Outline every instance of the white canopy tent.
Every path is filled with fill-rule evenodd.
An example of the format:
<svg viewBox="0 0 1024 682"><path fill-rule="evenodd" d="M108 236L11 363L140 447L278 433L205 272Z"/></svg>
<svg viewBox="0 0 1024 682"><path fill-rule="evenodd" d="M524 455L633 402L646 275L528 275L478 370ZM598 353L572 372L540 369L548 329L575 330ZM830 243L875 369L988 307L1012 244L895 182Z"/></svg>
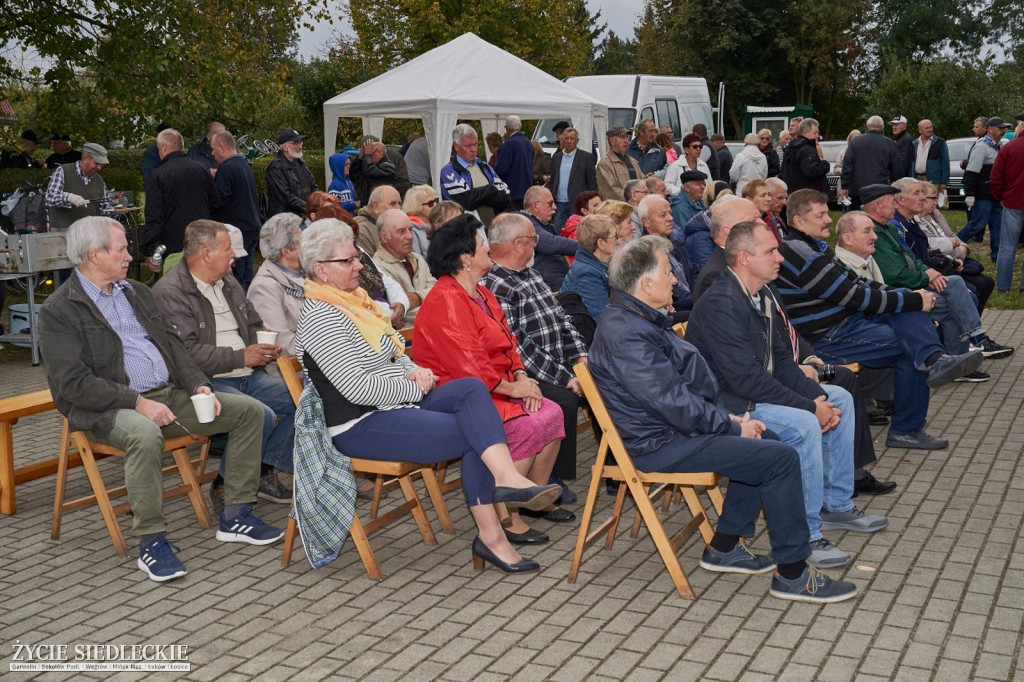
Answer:
<svg viewBox="0 0 1024 682"><path fill-rule="evenodd" d="M468 32L455 39L329 100L324 103L324 136L327 183L332 179L328 159L336 150L337 124L340 117L361 117L364 135L382 136L384 118L421 118L430 150L431 176L438 191L440 170L450 159L452 141L451 132L460 119L481 121L481 137L499 128L507 115L514 114L526 119L565 116L578 128L581 149L590 150L595 129L602 151L606 145L607 106L524 61Z"/></svg>

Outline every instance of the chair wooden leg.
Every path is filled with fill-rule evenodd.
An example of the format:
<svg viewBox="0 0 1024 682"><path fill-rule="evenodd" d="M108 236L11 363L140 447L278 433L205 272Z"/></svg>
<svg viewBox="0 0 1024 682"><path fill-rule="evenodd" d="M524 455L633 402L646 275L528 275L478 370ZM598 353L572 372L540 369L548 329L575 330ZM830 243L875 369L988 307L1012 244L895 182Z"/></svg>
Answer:
<svg viewBox="0 0 1024 682"><path fill-rule="evenodd" d="M374 482L374 490L373 497L371 502L370 519L376 519L378 515L381 499L383 495L384 477L383 475L378 474Z"/></svg>
<svg viewBox="0 0 1024 682"><path fill-rule="evenodd" d="M201 489L195 478L193 464L188 452L185 448L180 448L173 451L172 455L177 465L178 471L184 485L189 489L188 496L198 520L200 527L205 529L210 527L210 514L202 495Z"/></svg>
<svg viewBox="0 0 1024 682"><path fill-rule="evenodd" d="M287 523L282 555L282 567L286 568L290 565L297 529L297 522L295 518L289 517Z"/></svg>
<svg viewBox="0 0 1024 682"><path fill-rule="evenodd" d="M621 481L613 508L613 522L609 527L605 545L605 549L612 549L615 537L621 517L624 505L627 489L626 483Z"/></svg>
<svg viewBox="0 0 1024 682"><path fill-rule="evenodd" d="M367 535L357 513L353 518L350 528L350 535L355 546L369 578L376 581L381 581L381 576L378 564L371 545L370 544Z"/></svg>
<svg viewBox="0 0 1024 682"><path fill-rule="evenodd" d="M427 492L434 507L442 532L454 534L454 526L450 516L441 490L439 484L432 467L425 467L421 469L421 475Z"/></svg>
<svg viewBox="0 0 1024 682"><path fill-rule="evenodd" d="M677 590L681 597L691 600L695 598L671 542L667 536L654 508L643 486L637 480L631 480L626 482L634 497L635 502L664 563Z"/></svg>
<svg viewBox="0 0 1024 682"><path fill-rule="evenodd" d="M692 516L699 521L699 528L704 540L705 544L710 545L714 533L707 516L706 511L695 489L691 486L682 486L682 493Z"/></svg>
<svg viewBox="0 0 1024 682"><path fill-rule="evenodd" d="M414 518L421 535L425 543L432 545L436 544L436 539L433 533L413 483L410 476L401 476L398 480L407 501L412 503L410 511Z"/></svg>
<svg viewBox="0 0 1024 682"><path fill-rule="evenodd" d="M721 516L724 502L724 498L718 483L714 485L705 489L718 515Z"/></svg>
<svg viewBox="0 0 1024 682"><path fill-rule="evenodd" d="M63 515L70 445L70 430L67 420L63 420L61 443L58 458L58 468L55 492L54 507L51 529L51 538L55 540L59 538Z"/></svg>
<svg viewBox="0 0 1024 682"><path fill-rule="evenodd" d="M102 515L116 552L123 557L128 554L126 545L106 489L90 446L85 436L80 432L76 432L73 437L75 445L80 455Z"/></svg>
<svg viewBox="0 0 1024 682"><path fill-rule="evenodd" d="M642 519L641 515L638 508L634 516L631 528L630 536L634 538L638 537ZM651 494L650 489L652 485L648 484L642 484L646 495L650 500Z"/></svg>
<svg viewBox="0 0 1024 682"><path fill-rule="evenodd" d="M589 542L588 534L602 483L603 461L599 459L592 469L591 482L588 491L585 505L581 520L576 544L574 550L569 572L568 582L572 584L576 581L584 552ZM600 530L595 533L595 536L599 534Z"/></svg>

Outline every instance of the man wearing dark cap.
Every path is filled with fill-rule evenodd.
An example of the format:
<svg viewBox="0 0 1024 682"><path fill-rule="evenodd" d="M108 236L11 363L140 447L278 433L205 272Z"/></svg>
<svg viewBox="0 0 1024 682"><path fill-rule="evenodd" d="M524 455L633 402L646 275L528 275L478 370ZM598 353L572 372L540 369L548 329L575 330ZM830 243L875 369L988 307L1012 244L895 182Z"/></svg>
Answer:
<svg viewBox="0 0 1024 682"><path fill-rule="evenodd" d="M106 189L105 180L98 174L109 161L106 149L97 143L86 143L83 148L80 160L59 165L55 168L46 191L45 200L48 210L51 231L65 232L72 223L80 218L100 215L104 207Z"/></svg>
<svg viewBox="0 0 1024 682"><path fill-rule="evenodd" d="M673 221L679 229L683 229L692 217L707 209L703 201L703 195L708 179L703 172L696 170L687 170L679 175L679 183L682 190L670 199L672 210Z"/></svg>
<svg viewBox="0 0 1024 682"><path fill-rule="evenodd" d="M42 160L38 160L34 159L34 154L39 144L39 139L32 129L26 129L21 133L20 140L22 148L20 151L6 150L0 156L0 169L10 168L11 169L30 169L44 166Z"/></svg>
<svg viewBox="0 0 1024 682"><path fill-rule="evenodd" d="M788 199L788 216L790 228L779 249L785 260L779 271L778 288L794 327L810 343L823 362L839 364L858 362L871 368L894 367L895 408L886 442L888 447L923 449L943 449L949 442L924 432L929 400L929 389L939 387L978 369L983 355L977 351L955 356L946 354L927 313L934 306L934 295L930 291L890 287L875 281L863 279L838 259L825 241L830 234L831 221L825 194L806 189L794 192ZM860 188L861 201L868 202L898 191L888 186L875 184Z"/></svg>
<svg viewBox="0 0 1024 682"><path fill-rule="evenodd" d="M596 172L598 191L602 199L620 201L624 196L624 189L627 182L631 180L644 179L644 174L636 160L627 154L629 143L629 129L621 126L611 128L607 132L608 152L596 166Z"/></svg>
<svg viewBox="0 0 1024 682"><path fill-rule="evenodd" d="M73 149L68 135L54 133L51 138L53 152L46 158L45 163L47 168L53 169L64 164L78 162L82 157L81 152Z"/></svg>
<svg viewBox="0 0 1024 682"><path fill-rule="evenodd" d="M1002 213L1000 243L997 262L996 288L1002 291L1008 291L1012 283L1016 248L1024 222L1024 139L1021 127L1024 123L1024 113L1015 115L1018 122L1016 138L1001 148L992 167L989 186L994 200L1001 203Z"/></svg>
<svg viewBox="0 0 1024 682"><path fill-rule="evenodd" d="M279 134L277 142L280 150L277 156L268 166L265 172L265 178L269 200L269 214L274 215L283 212L290 212L299 215L305 214L307 200L310 194L318 189L314 177L302 160L303 152L303 140L305 136L292 129L285 129Z"/></svg>
<svg viewBox="0 0 1024 682"><path fill-rule="evenodd" d="M973 145L969 153L963 179L964 184L965 202L968 212L968 222L956 235L962 242L979 241L984 237L986 224L990 229L990 254L993 262L997 262L1000 243L1000 233L1002 213L1001 203L993 200L990 184L990 175L998 153L1003 134L1010 126L999 117L990 117L987 122L986 134Z"/></svg>
<svg viewBox="0 0 1024 682"><path fill-rule="evenodd" d="M557 151L562 151L564 147L563 142L561 138L565 130L571 127L571 122L563 120L555 124L552 131L555 133L557 144Z"/></svg>

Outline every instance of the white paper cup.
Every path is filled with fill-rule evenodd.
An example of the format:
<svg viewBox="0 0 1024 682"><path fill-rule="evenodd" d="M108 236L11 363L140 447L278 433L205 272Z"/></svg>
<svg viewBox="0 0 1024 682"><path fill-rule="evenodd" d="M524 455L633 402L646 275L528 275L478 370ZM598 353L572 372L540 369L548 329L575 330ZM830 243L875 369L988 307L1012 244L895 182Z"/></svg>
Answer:
<svg viewBox="0 0 1024 682"><path fill-rule="evenodd" d="M275 331L257 331L256 336L258 344L275 344L279 333Z"/></svg>
<svg viewBox="0 0 1024 682"><path fill-rule="evenodd" d="M192 394L191 398L197 417L198 423L209 423L215 420L215 397L213 393L208 394L202 393L193 395Z"/></svg>

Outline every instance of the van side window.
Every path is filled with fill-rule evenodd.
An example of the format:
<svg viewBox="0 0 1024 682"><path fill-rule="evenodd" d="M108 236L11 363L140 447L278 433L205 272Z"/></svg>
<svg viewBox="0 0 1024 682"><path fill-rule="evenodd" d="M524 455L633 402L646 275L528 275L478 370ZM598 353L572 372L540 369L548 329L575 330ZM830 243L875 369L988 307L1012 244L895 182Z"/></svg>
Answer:
<svg viewBox="0 0 1024 682"><path fill-rule="evenodd" d="M649 105L642 108L637 122L644 120L649 120L657 122L654 113L654 111Z"/></svg>
<svg viewBox="0 0 1024 682"><path fill-rule="evenodd" d="M669 125L672 129L672 136L674 140L681 140L681 135L680 122L677 103L675 99L656 99L655 104L657 110L659 126Z"/></svg>

